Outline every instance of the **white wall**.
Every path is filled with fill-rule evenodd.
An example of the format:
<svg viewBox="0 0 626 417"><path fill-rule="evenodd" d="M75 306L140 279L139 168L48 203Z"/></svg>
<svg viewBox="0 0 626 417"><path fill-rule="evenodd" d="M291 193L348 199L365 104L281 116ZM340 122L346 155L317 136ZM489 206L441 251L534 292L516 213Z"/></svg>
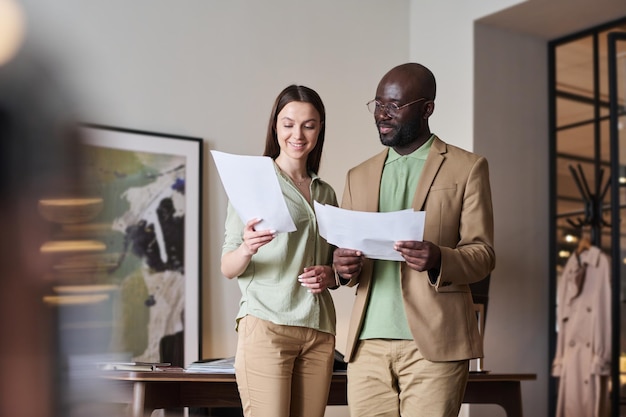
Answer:
<svg viewBox="0 0 626 417"><path fill-rule="evenodd" d="M430 120L431 129L447 141L468 150L473 150L474 143L473 132L474 39L473 34L475 19L505 8L523 0L479 0L448 2L439 2L423 0L412 0L411 5L410 61L420 62L432 70L437 80L437 92L436 109Z"/></svg>
<svg viewBox="0 0 626 417"><path fill-rule="evenodd" d="M485 342L487 369L502 372L537 373L537 381L522 383L525 416L542 416L547 412L549 358L548 351L549 265L548 261L549 247L548 227L549 223L549 179L547 76L547 45L543 39L478 25L475 32L476 71L474 119L475 151L489 158L495 218L497 265L492 275ZM472 406L472 412L486 417L499 415L489 413L484 406Z"/></svg>

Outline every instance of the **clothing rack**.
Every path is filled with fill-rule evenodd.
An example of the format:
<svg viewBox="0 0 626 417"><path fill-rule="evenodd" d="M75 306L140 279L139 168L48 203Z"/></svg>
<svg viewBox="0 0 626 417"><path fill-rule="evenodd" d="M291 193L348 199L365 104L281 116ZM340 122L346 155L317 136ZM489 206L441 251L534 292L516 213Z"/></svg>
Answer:
<svg viewBox="0 0 626 417"><path fill-rule="evenodd" d="M604 173L604 169L599 169L596 182L595 193L592 193L581 165L579 163L576 170L572 165L569 165L569 169L580 193L585 207L580 212L568 214L571 215L582 214L582 217L578 217L574 220L567 218L566 221L574 228L581 229L586 226L590 227L591 231L590 239L592 244L599 247L601 246L601 231L602 227L609 227L611 226L603 217L604 208L602 204L611 184L611 178L609 177L604 185L602 185ZM605 209L610 210L610 207Z"/></svg>

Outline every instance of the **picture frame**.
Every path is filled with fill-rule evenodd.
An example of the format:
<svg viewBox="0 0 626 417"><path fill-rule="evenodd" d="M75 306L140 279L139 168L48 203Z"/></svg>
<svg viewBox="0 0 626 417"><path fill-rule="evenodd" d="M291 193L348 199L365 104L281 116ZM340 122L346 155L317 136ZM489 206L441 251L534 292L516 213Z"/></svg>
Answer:
<svg viewBox="0 0 626 417"><path fill-rule="evenodd" d="M84 146L85 180L104 197L104 209L100 219L102 228L107 230L107 256L116 263L107 279L119 286L118 296L114 305L112 333L110 347L112 353L128 354L130 360L145 362L167 362L182 368L201 358L201 259L203 142L201 138L93 124L82 124L81 139Z"/></svg>

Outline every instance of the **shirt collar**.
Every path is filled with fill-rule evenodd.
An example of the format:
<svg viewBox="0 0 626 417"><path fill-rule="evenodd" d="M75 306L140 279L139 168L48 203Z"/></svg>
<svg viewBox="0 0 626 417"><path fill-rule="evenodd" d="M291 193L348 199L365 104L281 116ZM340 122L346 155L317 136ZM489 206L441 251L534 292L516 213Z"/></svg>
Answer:
<svg viewBox="0 0 626 417"><path fill-rule="evenodd" d="M431 134L430 138L421 146L417 149L411 153L407 155L401 155L396 152L391 146L390 148L387 157L386 163L390 163L399 159L403 157L416 159L421 160L426 160L430 149L432 144L434 140L435 135Z"/></svg>

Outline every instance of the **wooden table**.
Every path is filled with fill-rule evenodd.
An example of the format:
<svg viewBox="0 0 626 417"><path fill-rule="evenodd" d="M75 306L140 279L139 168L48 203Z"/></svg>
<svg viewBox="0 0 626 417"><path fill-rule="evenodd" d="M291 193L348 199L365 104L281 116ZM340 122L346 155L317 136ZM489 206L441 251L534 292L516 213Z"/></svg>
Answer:
<svg viewBox="0 0 626 417"><path fill-rule="evenodd" d="M240 408L241 404L234 374L213 374L172 371L132 372L112 371L104 376L118 385L124 385L127 389L116 392L125 392L129 394L123 398L118 397L112 401L131 403L132 417L149 417L154 409L191 407L204 408ZM505 409L507 417L523 417L521 391L521 381L536 379L536 374L517 374L471 373L465 392L464 403L477 404L497 404ZM345 371L338 371L333 374L329 396L328 405L347 405L347 377Z"/></svg>

